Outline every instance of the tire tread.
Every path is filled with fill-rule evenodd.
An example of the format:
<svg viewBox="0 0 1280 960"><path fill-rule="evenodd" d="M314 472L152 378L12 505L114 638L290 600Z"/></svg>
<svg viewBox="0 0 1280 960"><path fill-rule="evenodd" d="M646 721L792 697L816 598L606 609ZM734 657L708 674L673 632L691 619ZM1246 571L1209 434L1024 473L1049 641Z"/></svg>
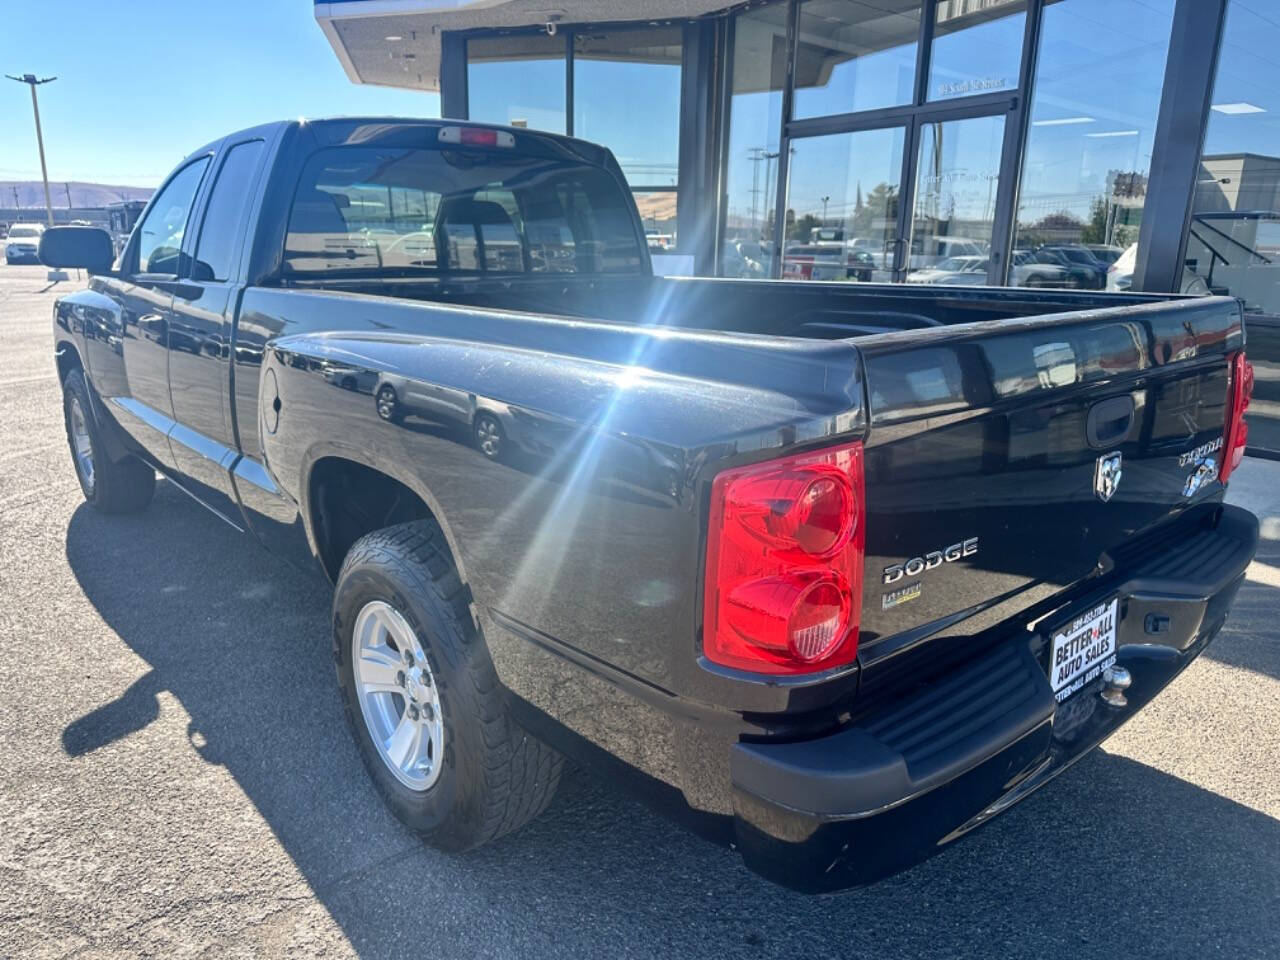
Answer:
<svg viewBox="0 0 1280 960"><path fill-rule="evenodd" d="M441 527L432 520L418 520L375 531L356 541L345 558L338 582L352 569L368 565L390 566L417 592L434 595L448 622L434 625L441 635L430 637L432 653L448 661L455 685L460 681L468 687L453 699L469 707L461 721L477 725L485 748L483 758L473 758L474 769L460 773L481 778L484 787L479 791L480 810L473 810L466 836L427 835L427 840L452 849L468 849L487 843L528 823L544 811L554 795L563 766L562 754L521 729L509 715L501 694L502 687L471 611L471 592L459 576ZM457 643L439 641L456 638ZM335 643L342 642L335 632Z"/></svg>

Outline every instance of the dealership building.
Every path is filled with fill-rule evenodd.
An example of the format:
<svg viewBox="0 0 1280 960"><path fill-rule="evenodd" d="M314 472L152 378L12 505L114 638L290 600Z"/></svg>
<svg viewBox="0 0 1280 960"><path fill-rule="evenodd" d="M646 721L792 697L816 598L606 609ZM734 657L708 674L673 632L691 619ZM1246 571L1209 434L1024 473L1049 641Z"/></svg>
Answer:
<svg viewBox="0 0 1280 960"><path fill-rule="evenodd" d="M1280 330L1280 5L1271 0L784 0L730 4L713 0L350 0L314 4L316 18L352 82L440 92L441 115L575 135L611 147L640 206L656 268L669 273L742 277L956 283L1229 294L1244 300L1254 362L1280 356L1272 344ZM1253 449L1280 446L1269 415L1280 411L1280 366L1260 362Z"/></svg>

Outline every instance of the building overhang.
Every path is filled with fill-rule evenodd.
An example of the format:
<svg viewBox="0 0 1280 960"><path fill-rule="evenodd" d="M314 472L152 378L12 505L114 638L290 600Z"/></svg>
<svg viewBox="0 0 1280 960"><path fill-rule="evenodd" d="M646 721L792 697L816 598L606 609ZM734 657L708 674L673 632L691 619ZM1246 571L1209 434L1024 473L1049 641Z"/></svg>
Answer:
<svg viewBox="0 0 1280 960"><path fill-rule="evenodd" d="M341 2L318 2L314 4L314 15L350 80L357 83L436 91L440 88L441 36L447 32L545 27L554 23L554 28L611 23L643 23L694 18L722 11L732 5L728 0L584 0L345 0Z"/></svg>

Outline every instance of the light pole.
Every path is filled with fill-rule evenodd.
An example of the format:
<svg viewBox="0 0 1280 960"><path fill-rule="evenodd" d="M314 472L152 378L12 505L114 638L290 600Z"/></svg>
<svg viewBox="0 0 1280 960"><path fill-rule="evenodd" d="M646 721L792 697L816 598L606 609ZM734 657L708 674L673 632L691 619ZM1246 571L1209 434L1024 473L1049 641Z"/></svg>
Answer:
<svg viewBox="0 0 1280 960"><path fill-rule="evenodd" d="M829 194L820 198L823 205L823 211L822 224L825 228L827 221L827 215L828 205L830 198Z"/></svg>
<svg viewBox="0 0 1280 960"><path fill-rule="evenodd" d="M49 226L53 226L53 214L43 145L36 86L50 82L58 78L50 77L38 79L32 74L25 74L21 76L5 75L12 80L28 84L30 88L42 174L43 185L46 207L47 222Z"/></svg>

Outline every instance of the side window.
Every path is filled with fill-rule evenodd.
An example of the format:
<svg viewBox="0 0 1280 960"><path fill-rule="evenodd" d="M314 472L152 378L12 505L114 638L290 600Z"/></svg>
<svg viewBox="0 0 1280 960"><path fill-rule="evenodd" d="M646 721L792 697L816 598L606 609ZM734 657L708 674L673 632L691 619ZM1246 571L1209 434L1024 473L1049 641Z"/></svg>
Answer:
<svg viewBox="0 0 1280 960"><path fill-rule="evenodd" d="M202 281L230 279L237 240L241 233L251 200L250 191L264 147L263 141L257 140L235 145L228 153L219 171L210 196L200 233L192 271L192 279Z"/></svg>
<svg viewBox="0 0 1280 960"><path fill-rule="evenodd" d="M208 162L206 157L190 164L177 173L156 198L146 216L137 229L139 239L138 248L137 273L179 274L180 248L195 196Z"/></svg>

